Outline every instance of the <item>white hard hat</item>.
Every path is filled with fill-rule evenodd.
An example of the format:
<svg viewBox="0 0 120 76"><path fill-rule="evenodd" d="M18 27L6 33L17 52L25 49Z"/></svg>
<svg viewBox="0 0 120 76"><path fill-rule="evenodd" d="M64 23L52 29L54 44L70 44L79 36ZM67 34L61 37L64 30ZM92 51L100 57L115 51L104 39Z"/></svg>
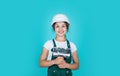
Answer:
<svg viewBox="0 0 120 76"><path fill-rule="evenodd" d="M66 15L62 14L58 14L54 16L52 21L52 25L51 23L52 26L55 22L60 22L64 21L68 23L69 25L70 23Z"/></svg>

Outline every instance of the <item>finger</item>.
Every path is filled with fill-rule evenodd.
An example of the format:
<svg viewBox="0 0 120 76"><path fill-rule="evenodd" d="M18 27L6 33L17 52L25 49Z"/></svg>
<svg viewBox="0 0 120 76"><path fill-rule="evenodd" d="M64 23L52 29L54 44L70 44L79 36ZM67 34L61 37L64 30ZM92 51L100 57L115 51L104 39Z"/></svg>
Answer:
<svg viewBox="0 0 120 76"><path fill-rule="evenodd" d="M61 65L58 65L59 68L61 68Z"/></svg>
<svg viewBox="0 0 120 76"><path fill-rule="evenodd" d="M64 66L62 65L58 65L59 68L64 68Z"/></svg>
<svg viewBox="0 0 120 76"><path fill-rule="evenodd" d="M64 58L60 56L57 58L63 59L64 59Z"/></svg>

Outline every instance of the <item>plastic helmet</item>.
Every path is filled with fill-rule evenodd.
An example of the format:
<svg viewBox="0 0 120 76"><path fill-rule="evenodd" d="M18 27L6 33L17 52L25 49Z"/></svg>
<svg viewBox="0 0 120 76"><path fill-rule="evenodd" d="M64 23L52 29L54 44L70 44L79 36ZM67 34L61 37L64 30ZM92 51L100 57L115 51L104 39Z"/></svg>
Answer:
<svg viewBox="0 0 120 76"><path fill-rule="evenodd" d="M68 23L69 25L70 23L66 15L62 14L58 14L54 16L52 21L52 25L51 23L52 26L55 22L63 22L63 21Z"/></svg>

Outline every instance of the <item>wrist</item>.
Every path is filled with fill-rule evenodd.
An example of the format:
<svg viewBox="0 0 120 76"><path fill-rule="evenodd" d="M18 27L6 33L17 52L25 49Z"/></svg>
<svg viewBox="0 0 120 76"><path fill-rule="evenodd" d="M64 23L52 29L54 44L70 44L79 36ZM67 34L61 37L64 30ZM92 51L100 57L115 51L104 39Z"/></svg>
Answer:
<svg viewBox="0 0 120 76"><path fill-rule="evenodd" d="M55 63L54 59L53 61L52 59L52 65L56 64Z"/></svg>
<svg viewBox="0 0 120 76"><path fill-rule="evenodd" d="M70 66L71 65L67 63L66 66L66 68L69 68Z"/></svg>

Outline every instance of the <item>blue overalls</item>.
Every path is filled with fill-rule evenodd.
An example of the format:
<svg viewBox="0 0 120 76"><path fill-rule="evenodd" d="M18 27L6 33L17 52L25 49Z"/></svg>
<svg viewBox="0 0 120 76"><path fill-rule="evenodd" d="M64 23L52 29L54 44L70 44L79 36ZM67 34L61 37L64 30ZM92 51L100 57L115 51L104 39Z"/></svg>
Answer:
<svg viewBox="0 0 120 76"><path fill-rule="evenodd" d="M61 56L64 57L64 59L67 63L71 63L71 58L72 58L72 55L71 54L70 44L69 41L67 40L67 47L69 48L65 49L64 48L58 48L56 47L56 44L53 38L53 44L54 44L54 47L51 50L52 51L52 57L51 60L56 59L58 56ZM60 68L58 66L54 64L54 65L50 66L50 67L48 67L48 73L47 76L72 76L72 71L70 69L67 68ZM58 52L60 55L57 55ZM62 55L62 54L64 54ZM61 54L60 53L61 53Z"/></svg>

